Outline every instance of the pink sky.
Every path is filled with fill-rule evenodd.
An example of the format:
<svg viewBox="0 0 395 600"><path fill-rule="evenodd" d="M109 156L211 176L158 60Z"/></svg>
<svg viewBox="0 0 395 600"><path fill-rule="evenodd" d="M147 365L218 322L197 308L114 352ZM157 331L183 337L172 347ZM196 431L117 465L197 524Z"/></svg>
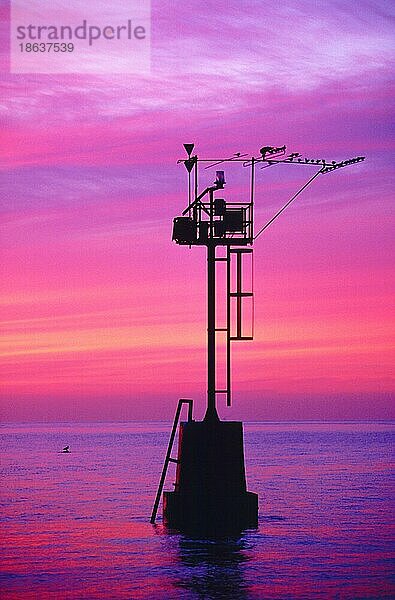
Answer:
<svg viewBox="0 0 395 600"><path fill-rule="evenodd" d="M172 219L185 207L185 171L175 161L184 155L182 142L194 142L199 155L230 155L237 151L256 154L263 144L283 145L309 156L339 159L365 154L366 162L319 178L257 242L255 248L256 340L234 347L234 408L219 407L221 415L229 419L267 420L308 419L393 419L393 209L391 111L393 95L390 64L393 34L391 2L361 1L304 2L220 1L174 3L170 12L167 2L152 0L152 75L11 75L7 73L8 7L0 0L2 56L0 165L2 282L1 298L3 327L1 417L6 421L171 419L179 396L197 399L197 418L203 414L205 395L205 259L203 249L178 247L171 242ZM309 176L310 171L284 167L280 172L257 171L256 224L263 224Z"/></svg>

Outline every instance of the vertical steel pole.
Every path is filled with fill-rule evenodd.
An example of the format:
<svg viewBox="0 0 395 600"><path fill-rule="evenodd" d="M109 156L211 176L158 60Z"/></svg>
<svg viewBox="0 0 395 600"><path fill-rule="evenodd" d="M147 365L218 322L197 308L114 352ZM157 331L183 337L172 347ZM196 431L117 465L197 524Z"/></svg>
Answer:
<svg viewBox="0 0 395 600"><path fill-rule="evenodd" d="M250 201L250 237L252 241L254 237L254 197L255 175L255 160L253 156L251 164L251 178Z"/></svg>
<svg viewBox="0 0 395 600"><path fill-rule="evenodd" d="M216 349L215 345L216 341L215 323L216 317L215 305L216 297L216 264L215 259L216 249L214 240L209 240L207 247L207 340L207 375L208 379L207 398L207 410L204 420L207 421L219 420L216 408L216 378L215 374L216 368L216 360L215 362Z"/></svg>
<svg viewBox="0 0 395 600"><path fill-rule="evenodd" d="M208 384L207 393L208 397L207 408L205 419L207 421L219 420L216 408L216 247L214 237L214 190L209 189L210 207L209 238L207 245L207 343L207 370Z"/></svg>
<svg viewBox="0 0 395 600"><path fill-rule="evenodd" d="M191 171L188 170L188 208L191 204ZM189 208L188 215L190 218L191 216L191 209Z"/></svg>
<svg viewBox="0 0 395 600"><path fill-rule="evenodd" d="M194 177L194 199L195 201L198 195L198 159L196 155L195 158L195 167L194 172L195 170Z"/></svg>

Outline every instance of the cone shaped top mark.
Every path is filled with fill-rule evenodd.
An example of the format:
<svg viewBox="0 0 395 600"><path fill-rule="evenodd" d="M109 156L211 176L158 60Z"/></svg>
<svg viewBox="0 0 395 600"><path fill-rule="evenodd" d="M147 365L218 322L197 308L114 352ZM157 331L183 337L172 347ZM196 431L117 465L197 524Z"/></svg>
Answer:
<svg viewBox="0 0 395 600"><path fill-rule="evenodd" d="M186 143L184 144L183 144L186 151L189 157L190 157L192 152L194 148L194 144L190 143Z"/></svg>
<svg viewBox="0 0 395 600"><path fill-rule="evenodd" d="M189 173L190 173L195 163L195 162L194 158L190 158L185 161L184 162L185 166Z"/></svg>

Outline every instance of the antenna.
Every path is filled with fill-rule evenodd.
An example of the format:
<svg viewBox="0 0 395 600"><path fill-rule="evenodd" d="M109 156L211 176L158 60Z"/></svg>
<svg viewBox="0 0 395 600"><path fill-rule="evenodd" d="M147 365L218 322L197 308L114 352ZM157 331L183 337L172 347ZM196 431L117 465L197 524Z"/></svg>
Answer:
<svg viewBox="0 0 395 600"><path fill-rule="evenodd" d="M239 152L237 152L231 157L225 160L228 162L234 161L234 160L239 158L249 156L246 154L242 154ZM222 160L220 160L204 167L205 169L209 169L213 167L226 161Z"/></svg>

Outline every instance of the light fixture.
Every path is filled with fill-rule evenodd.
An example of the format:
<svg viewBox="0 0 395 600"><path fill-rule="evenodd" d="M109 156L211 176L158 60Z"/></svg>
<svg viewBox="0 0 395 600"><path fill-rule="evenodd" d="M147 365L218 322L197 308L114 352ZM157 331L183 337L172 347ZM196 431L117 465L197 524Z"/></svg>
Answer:
<svg viewBox="0 0 395 600"><path fill-rule="evenodd" d="M216 179L215 184L217 187L218 188L223 188L224 184L226 183L225 180L224 171L216 171Z"/></svg>

